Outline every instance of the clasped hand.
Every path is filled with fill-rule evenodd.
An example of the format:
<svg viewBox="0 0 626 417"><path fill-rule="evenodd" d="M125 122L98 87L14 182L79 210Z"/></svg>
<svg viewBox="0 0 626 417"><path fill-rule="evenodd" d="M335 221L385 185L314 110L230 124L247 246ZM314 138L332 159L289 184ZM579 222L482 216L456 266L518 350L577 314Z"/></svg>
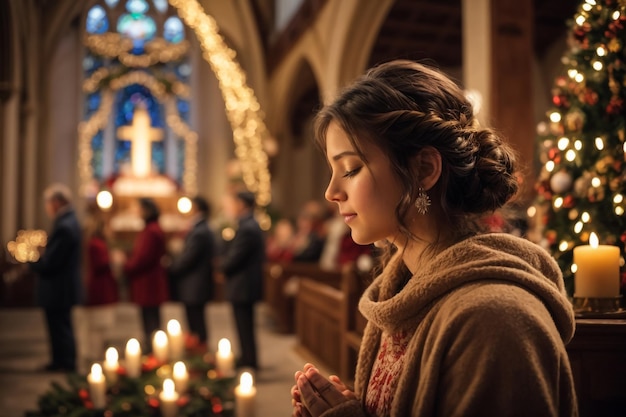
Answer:
<svg viewBox="0 0 626 417"><path fill-rule="evenodd" d="M337 376L331 375L328 379L321 375L314 365L307 363L302 370L295 373L295 379L296 383L291 390L293 409L292 417L318 417L328 410L342 403L356 398L354 392L345 385Z"/></svg>

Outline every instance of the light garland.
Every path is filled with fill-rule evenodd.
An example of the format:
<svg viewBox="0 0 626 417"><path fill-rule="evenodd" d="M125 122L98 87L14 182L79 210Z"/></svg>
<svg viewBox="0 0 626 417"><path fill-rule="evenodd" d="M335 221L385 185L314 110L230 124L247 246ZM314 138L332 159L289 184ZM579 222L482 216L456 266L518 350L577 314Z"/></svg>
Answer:
<svg viewBox="0 0 626 417"><path fill-rule="evenodd" d="M236 146L235 154L241 162L242 173L244 182L247 188L256 194L257 205L264 207L271 202L271 186L267 155L263 149L263 141L269 138L269 133L264 123L260 106L251 88L247 86L245 74L236 60L234 51L228 47L219 33L217 25L213 18L206 14L198 2L194 0L169 0L170 4L177 9L179 16L196 34L204 52L203 56L210 65L218 80L225 103L227 115L233 130L233 138Z"/></svg>
<svg viewBox="0 0 626 417"><path fill-rule="evenodd" d="M21 263L32 262L36 262L40 257L39 250L47 245L47 233L43 230L19 230L15 240L7 243L7 250L15 260Z"/></svg>

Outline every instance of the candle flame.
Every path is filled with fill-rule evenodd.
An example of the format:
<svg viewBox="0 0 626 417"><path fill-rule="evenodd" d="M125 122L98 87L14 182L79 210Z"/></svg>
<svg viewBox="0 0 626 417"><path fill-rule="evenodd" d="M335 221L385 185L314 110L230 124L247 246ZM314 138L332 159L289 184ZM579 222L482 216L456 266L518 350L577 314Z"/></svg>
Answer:
<svg viewBox="0 0 626 417"><path fill-rule="evenodd" d="M167 326L167 332L171 335L177 335L181 333L181 328L180 324L177 320L173 319L172 319L168 321Z"/></svg>
<svg viewBox="0 0 626 417"><path fill-rule="evenodd" d="M253 385L253 379L251 373L247 372L243 372L240 377L240 386L243 391L250 391Z"/></svg>
<svg viewBox="0 0 626 417"><path fill-rule="evenodd" d="M589 242L592 248L598 248L599 244L599 240L597 236L593 231L590 235L589 240Z"/></svg>
<svg viewBox="0 0 626 417"><path fill-rule="evenodd" d="M231 345L229 340L225 338L223 338L219 340L218 345L218 351L221 356L225 356L229 354L231 351Z"/></svg>
<svg viewBox="0 0 626 417"><path fill-rule="evenodd" d="M178 378L184 376L186 373L186 369L185 364L181 361L179 361L174 364L173 371L173 375Z"/></svg>
<svg viewBox="0 0 626 417"><path fill-rule="evenodd" d="M132 338L127 342L126 349L127 353L135 354L140 352L140 345L137 339L133 338Z"/></svg>
<svg viewBox="0 0 626 417"><path fill-rule="evenodd" d="M167 336L165 332L161 330L160 330L155 333L154 340L155 344L159 346L163 346L167 345Z"/></svg>
<svg viewBox="0 0 626 417"><path fill-rule="evenodd" d="M96 363L94 363L91 368L91 375L94 380L100 380L102 377L102 368L100 364Z"/></svg>
<svg viewBox="0 0 626 417"><path fill-rule="evenodd" d="M119 357L117 350L113 347L109 347L106 351L105 354L106 362L112 364L116 363L118 361Z"/></svg>
<svg viewBox="0 0 626 417"><path fill-rule="evenodd" d="M166 378L163 383L163 392L166 394L170 394L174 393L175 389L175 385L173 380L170 378Z"/></svg>

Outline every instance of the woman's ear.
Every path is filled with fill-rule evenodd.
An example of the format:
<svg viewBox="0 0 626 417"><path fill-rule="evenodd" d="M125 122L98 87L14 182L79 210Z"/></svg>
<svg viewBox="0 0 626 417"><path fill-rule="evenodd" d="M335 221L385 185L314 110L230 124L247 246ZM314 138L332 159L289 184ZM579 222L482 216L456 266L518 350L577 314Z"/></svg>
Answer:
<svg viewBox="0 0 626 417"><path fill-rule="evenodd" d="M430 146L426 146L415 156L415 163L419 170L419 183L422 188L427 191L431 189L437 182L441 176L442 166L441 154L434 148Z"/></svg>

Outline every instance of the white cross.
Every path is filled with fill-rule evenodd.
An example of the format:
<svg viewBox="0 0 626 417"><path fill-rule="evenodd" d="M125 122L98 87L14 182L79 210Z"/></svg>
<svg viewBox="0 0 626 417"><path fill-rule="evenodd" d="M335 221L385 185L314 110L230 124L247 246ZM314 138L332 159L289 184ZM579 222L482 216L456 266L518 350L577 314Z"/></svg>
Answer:
<svg viewBox="0 0 626 417"><path fill-rule="evenodd" d="M151 120L148 112L142 105L135 108L131 126L123 126L117 129L117 134L119 138L131 141L131 169L134 176L138 178L142 178L148 176L151 171L152 162L151 149L152 142L162 140L163 134L162 129L154 128L151 127Z"/></svg>

